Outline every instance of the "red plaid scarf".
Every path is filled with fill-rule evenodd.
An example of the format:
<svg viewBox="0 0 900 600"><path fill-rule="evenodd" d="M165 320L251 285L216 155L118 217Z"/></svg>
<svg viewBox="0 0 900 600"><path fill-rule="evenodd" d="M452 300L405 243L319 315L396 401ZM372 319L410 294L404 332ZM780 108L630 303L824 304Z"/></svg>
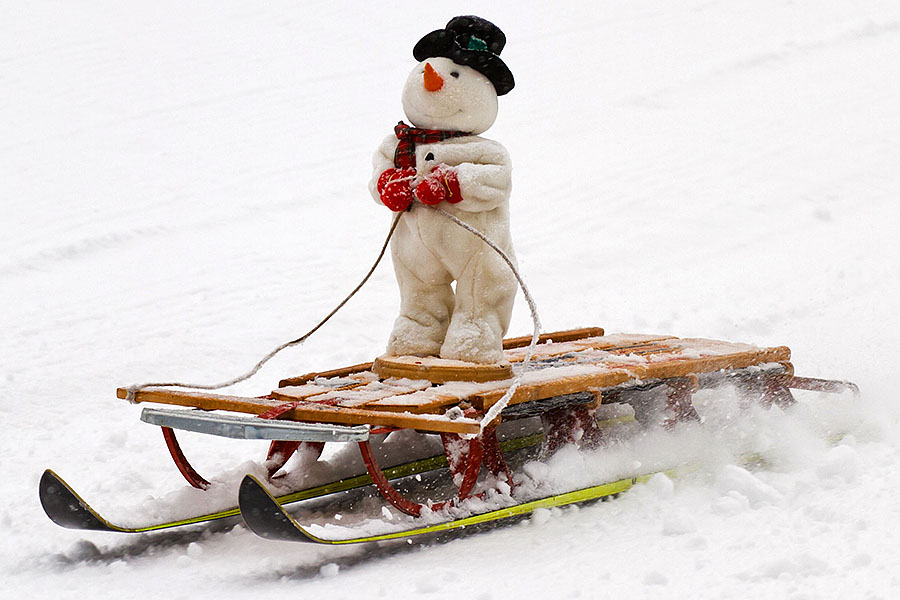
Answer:
<svg viewBox="0 0 900 600"><path fill-rule="evenodd" d="M396 136L399 141L394 156L394 168L400 168L415 167L416 163L415 149L418 144L429 144L443 141L452 138L471 135L465 132L414 128L401 121L394 129Z"/></svg>

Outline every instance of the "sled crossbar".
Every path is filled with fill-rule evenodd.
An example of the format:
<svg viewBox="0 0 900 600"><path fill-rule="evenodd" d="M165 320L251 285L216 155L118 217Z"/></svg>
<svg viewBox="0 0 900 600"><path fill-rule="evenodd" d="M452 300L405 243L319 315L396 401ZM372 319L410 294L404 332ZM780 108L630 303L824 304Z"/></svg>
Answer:
<svg viewBox="0 0 900 600"><path fill-rule="evenodd" d="M323 423L307 423L292 421L274 420L207 412L197 410L144 408L141 415L141 420L152 425L237 439L325 442L358 442L367 440L369 436L369 427L365 425L348 426Z"/></svg>

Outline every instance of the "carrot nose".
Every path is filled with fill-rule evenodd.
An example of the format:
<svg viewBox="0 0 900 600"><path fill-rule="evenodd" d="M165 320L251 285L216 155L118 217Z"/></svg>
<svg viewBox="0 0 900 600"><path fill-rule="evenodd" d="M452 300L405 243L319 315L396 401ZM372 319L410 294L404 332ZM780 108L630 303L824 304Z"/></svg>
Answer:
<svg viewBox="0 0 900 600"><path fill-rule="evenodd" d="M444 81L441 77L433 68L430 63L426 63L424 73L424 86L427 91L432 92L438 91L442 88Z"/></svg>

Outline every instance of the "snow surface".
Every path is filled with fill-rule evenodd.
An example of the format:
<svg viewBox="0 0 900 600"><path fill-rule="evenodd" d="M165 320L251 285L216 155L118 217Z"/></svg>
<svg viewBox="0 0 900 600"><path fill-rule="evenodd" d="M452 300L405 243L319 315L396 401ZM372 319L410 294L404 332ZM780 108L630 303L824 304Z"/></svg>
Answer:
<svg viewBox="0 0 900 600"><path fill-rule="evenodd" d="M896 406L900 202L900 5L892 1L790 1L502 2L440 6L346 2L65 3L37 1L0 3L0 175L3 209L0 243L0 409L3 476L0 512L0 576L6 597L103 598L445 597L450 591L474 598L892 598L900 595L900 411ZM390 219L367 195L371 153L401 115L400 94L418 37L469 11L499 23L509 40L503 55L518 84L501 102L498 121L487 134L507 146L514 161L512 228L520 264L548 330L599 324L611 331L658 332L791 347L798 374L853 379L864 391L859 401L806 394L796 409L735 415L736 400L726 391L698 395L705 426L648 435L597 454L563 453L528 470L560 484L645 468L668 458L702 458L695 474L678 480L659 475L614 502L539 512L521 524L448 540L337 548L308 547L262 540L240 526L132 536L65 530L45 519L36 496L41 470L51 466L107 515L192 495L167 457L158 431L137 421L139 409L115 398L116 386L166 378L215 383L247 369L272 347L307 330L361 279L382 242ZM390 267L384 264L356 299L304 346L279 357L235 393L265 393L282 376L364 362L382 353L399 300ZM244 471L258 472L266 444L184 435L183 446L202 474L219 474L223 495ZM528 309L519 299L511 334L530 332ZM736 459L745 450L758 454L755 466Z"/></svg>

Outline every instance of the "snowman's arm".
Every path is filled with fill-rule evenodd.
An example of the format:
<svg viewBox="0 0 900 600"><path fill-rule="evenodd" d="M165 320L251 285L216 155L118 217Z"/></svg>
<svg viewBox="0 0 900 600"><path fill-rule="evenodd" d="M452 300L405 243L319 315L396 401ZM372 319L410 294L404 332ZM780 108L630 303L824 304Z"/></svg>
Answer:
<svg viewBox="0 0 900 600"><path fill-rule="evenodd" d="M382 204L377 188L377 182L380 175L386 170L393 167L393 157L398 141L395 135L389 135L383 141L373 156L373 172L372 177L369 183L369 189L373 198L378 205Z"/></svg>
<svg viewBox="0 0 900 600"><path fill-rule="evenodd" d="M511 188L511 162L505 147L488 139L468 144L465 160L460 161L456 166L457 175L463 200L455 205L458 209L470 212L482 212L492 210L508 202Z"/></svg>

